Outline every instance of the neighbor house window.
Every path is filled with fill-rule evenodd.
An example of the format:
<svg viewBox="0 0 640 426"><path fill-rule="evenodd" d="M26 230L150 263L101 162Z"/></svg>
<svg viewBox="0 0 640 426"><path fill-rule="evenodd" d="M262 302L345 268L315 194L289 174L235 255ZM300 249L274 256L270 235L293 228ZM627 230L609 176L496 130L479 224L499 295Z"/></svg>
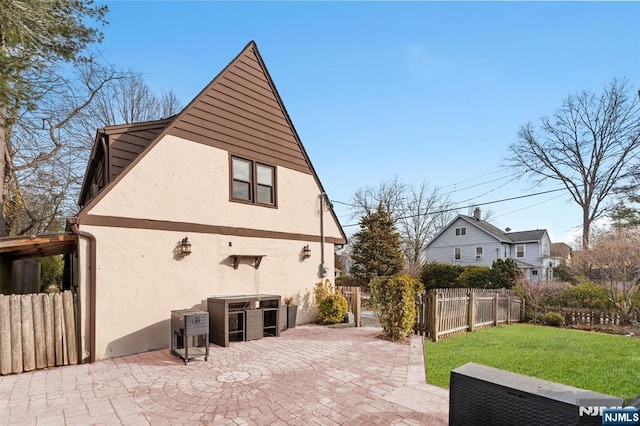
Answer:
<svg viewBox="0 0 640 426"><path fill-rule="evenodd" d="M461 248L454 248L454 260L461 260Z"/></svg>
<svg viewBox="0 0 640 426"><path fill-rule="evenodd" d="M477 246L476 249L476 260L482 260L483 258L483 246Z"/></svg>
<svg viewBox="0 0 640 426"><path fill-rule="evenodd" d="M532 270L531 272L532 276L536 276L538 275L538 271L536 270Z"/></svg>
<svg viewBox="0 0 640 426"><path fill-rule="evenodd" d="M259 163L249 160L237 157L231 157L231 176L232 180L231 191L231 199L265 205L275 205L276 194L275 193L275 167Z"/></svg>
<svg viewBox="0 0 640 426"><path fill-rule="evenodd" d="M455 228L455 236L462 236L466 235L466 227L458 227L460 228Z"/></svg>
<svg viewBox="0 0 640 426"><path fill-rule="evenodd" d="M523 244L519 244L517 245L516 246L516 258L524 258L525 256L525 245Z"/></svg>

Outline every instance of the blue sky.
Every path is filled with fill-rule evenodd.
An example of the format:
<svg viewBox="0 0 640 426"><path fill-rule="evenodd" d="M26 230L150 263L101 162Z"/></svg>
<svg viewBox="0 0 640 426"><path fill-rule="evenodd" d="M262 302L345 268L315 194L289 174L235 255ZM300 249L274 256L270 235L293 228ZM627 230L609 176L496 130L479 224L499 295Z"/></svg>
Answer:
<svg viewBox="0 0 640 426"><path fill-rule="evenodd" d="M357 189L397 177L408 184L424 182L444 189L455 202L474 198L476 204L558 188L552 183L534 189L528 181L510 182L501 164L521 125L553 113L567 95L583 90L598 91L614 77L628 79L633 93L640 87L640 3L630 2L227 2L111 1L102 50L106 59L118 67L141 72L154 92L172 89L185 105L251 40L255 40L297 130L331 200L349 202ZM581 212L566 193L559 192L481 207L492 211L495 226L517 230L548 228L553 242L569 242L571 229L581 224ZM343 226L355 223L348 206L333 204ZM358 227L344 227L349 235Z"/></svg>

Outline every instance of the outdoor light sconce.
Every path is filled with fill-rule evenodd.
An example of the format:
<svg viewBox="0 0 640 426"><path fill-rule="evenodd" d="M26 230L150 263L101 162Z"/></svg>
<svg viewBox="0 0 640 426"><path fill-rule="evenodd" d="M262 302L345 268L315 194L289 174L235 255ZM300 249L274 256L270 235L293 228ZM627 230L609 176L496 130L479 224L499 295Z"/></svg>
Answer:
<svg viewBox="0 0 640 426"><path fill-rule="evenodd" d="M303 259L306 259L311 257L311 249L310 249L308 244L304 246L302 251Z"/></svg>
<svg viewBox="0 0 640 426"><path fill-rule="evenodd" d="M180 252L183 256L187 256L191 254L192 250L192 244L189 242L188 237L184 236L186 237L181 241L180 248Z"/></svg>

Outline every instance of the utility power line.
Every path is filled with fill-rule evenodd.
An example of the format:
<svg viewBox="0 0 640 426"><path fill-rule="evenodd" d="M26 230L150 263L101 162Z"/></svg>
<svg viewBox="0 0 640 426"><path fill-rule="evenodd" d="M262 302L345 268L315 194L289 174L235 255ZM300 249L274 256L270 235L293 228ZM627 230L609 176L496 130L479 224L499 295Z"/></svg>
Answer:
<svg viewBox="0 0 640 426"><path fill-rule="evenodd" d="M565 188L559 188L557 189L543 191L535 193L512 197L500 199L482 203L477 203L465 206L454 207L447 209L429 212L422 214L410 215L397 218L395 219L407 219L424 215L444 213L457 210L474 207L498 203L520 199L541 195L566 190ZM348 206L359 207L354 205L338 201L330 200L334 203L343 204ZM360 226L359 222L358 224L354 224L342 225L342 228L356 226Z"/></svg>

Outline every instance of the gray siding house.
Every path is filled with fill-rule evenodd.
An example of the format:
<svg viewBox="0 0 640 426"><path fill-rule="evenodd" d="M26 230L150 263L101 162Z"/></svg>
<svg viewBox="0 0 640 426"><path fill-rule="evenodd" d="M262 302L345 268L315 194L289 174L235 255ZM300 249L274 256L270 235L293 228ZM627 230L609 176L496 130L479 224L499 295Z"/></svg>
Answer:
<svg viewBox="0 0 640 426"><path fill-rule="evenodd" d="M531 281L551 280L553 276L553 261L550 254L551 242L546 229L517 232L506 232L481 219L480 209L476 208L473 216L458 215L433 238L427 245L426 252L427 262L433 262L455 264L463 266L485 266L490 267L496 259L514 259L523 272L524 277Z"/></svg>

